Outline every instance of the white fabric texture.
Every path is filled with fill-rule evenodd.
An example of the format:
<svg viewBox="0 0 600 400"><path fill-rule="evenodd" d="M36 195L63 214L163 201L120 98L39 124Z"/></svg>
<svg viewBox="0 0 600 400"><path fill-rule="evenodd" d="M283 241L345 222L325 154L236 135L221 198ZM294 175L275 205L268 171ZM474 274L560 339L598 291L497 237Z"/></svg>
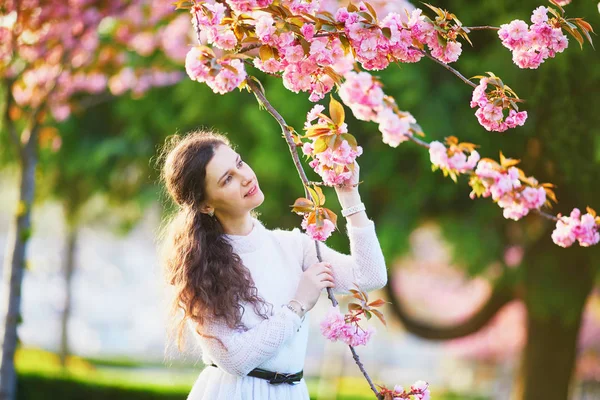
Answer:
<svg viewBox="0 0 600 400"><path fill-rule="evenodd" d="M266 229L256 218L251 233L245 236L227 235L236 253L240 256L245 267L250 271L259 295L268 303L273 305L269 318L265 320L258 316L251 305L245 304L242 322L247 329L242 331L230 329L223 321L213 321L202 329L202 333L218 337L228 349L224 350L216 340L196 335L202 351L202 361L206 366L195 383L187 400L309 400L308 390L304 379L294 386L286 383L273 385L263 379L246 376L255 367L275 372L296 373L303 369L306 353L310 321L310 311L303 320L296 314L284 306L293 298L304 270L318 261L314 241L308 236L297 229L291 231ZM387 272L383 255L375 231L374 225L371 220L369 225L358 228L347 225L351 255L344 255L319 242L322 259L332 264L335 283L334 293L348 294L355 282L363 292L381 288L387 284ZM212 362L220 368L211 367Z"/></svg>

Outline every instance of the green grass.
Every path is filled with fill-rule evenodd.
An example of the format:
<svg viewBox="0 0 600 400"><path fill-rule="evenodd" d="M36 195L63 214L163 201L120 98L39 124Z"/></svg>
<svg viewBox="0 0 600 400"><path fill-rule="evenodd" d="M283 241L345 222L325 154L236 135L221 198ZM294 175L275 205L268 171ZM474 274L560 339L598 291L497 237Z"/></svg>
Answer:
<svg viewBox="0 0 600 400"><path fill-rule="evenodd" d="M62 369L57 355L46 351L35 349L19 349L14 357L19 378L18 400L46 400L51 392L53 398L64 400L139 400L185 400L201 368L193 371L185 370L176 374L178 378L165 382L151 381L144 372L128 371L132 367L149 366L123 359L110 360L86 359L78 357L69 357L66 370ZM336 400L373 400L374 396L368 385L363 379L352 377L341 377L337 383L338 392ZM482 397L472 397L444 392L432 392L432 398L436 400L487 400ZM308 378L306 382L311 394L317 393L318 380Z"/></svg>

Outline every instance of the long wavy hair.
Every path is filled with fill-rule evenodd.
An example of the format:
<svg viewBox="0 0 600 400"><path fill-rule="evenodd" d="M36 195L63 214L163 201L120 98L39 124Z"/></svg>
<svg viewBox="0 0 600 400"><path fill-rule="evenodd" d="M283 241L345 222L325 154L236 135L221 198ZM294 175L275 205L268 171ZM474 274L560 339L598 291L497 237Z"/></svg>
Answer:
<svg viewBox="0 0 600 400"><path fill-rule="evenodd" d="M175 292L171 307L172 324L168 335L175 338L179 351L183 349L183 340L186 324L190 321L194 323L196 333L204 337L215 339L226 348L220 339L202 332L206 322L212 319L221 319L232 329L244 329L241 319L244 312L243 301L251 304L258 315L266 320L265 302L259 295L250 273L225 237L223 228L218 219L200 211L201 207L206 199L206 168L220 145L232 147L227 137L213 131L199 130L183 136L175 135L167 139L159 160L162 164L161 178L171 199L178 205L178 210L163 228L162 237L163 241L162 254L167 283L174 286Z"/></svg>

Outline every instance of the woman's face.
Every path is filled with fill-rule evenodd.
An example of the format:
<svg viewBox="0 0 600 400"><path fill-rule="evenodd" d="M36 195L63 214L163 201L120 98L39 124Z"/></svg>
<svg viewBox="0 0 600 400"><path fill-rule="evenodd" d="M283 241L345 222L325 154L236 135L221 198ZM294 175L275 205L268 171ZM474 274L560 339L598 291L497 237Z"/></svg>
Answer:
<svg viewBox="0 0 600 400"><path fill-rule="evenodd" d="M213 209L217 217L234 218L244 215L253 209L261 205L264 200L264 195L260 189L256 176L250 166L244 162L239 154L226 145L220 145L214 151L214 155L206 167L206 205Z"/></svg>

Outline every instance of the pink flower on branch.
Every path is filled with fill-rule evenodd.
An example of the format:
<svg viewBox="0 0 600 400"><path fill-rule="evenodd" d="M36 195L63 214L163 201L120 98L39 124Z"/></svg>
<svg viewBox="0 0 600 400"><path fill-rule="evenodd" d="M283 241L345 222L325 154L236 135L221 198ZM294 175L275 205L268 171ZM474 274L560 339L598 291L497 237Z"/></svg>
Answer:
<svg viewBox="0 0 600 400"><path fill-rule="evenodd" d="M341 313L339 307L332 307L320 325L322 334L329 340L334 341L341 341L350 346L366 345L375 332L374 328L370 328L364 329L360 327L359 323L363 316L369 320L374 314L385 326L386 323L382 313L375 309L387 303L381 299L369 303L368 294L359 290L351 289L350 291L355 299L359 299L359 303L348 303L348 313L344 314Z"/></svg>
<svg viewBox="0 0 600 400"><path fill-rule="evenodd" d="M429 384L425 381L419 380L412 385L408 391L404 389L401 385L395 385L393 390L388 388L384 386L378 385L381 389L379 393L383 396L384 399L399 400L430 400L431 396L429 388Z"/></svg>
<svg viewBox="0 0 600 400"><path fill-rule="evenodd" d="M298 198L292 206L292 211L303 216L302 227L313 240L325 241L336 228L337 218L336 214L324 207L325 201L325 197L320 187L316 186L312 188L307 186L306 188L311 198Z"/></svg>
<svg viewBox="0 0 600 400"><path fill-rule="evenodd" d="M574 208L568 217L558 214L558 219L555 229L552 234L552 239L554 243L562 247L569 247L577 241L581 247L588 247L597 244L600 240L600 235L599 231L600 225L600 219L594 210L588 207L586 214L582 215L578 208Z"/></svg>
<svg viewBox="0 0 600 400"><path fill-rule="evenodd" d="M356 144L356 139L347 130L347 126L344 121L345 115L343 106L331 97L329 108L331 118L322 113L325 108L321 105L316 105L308 114L304 129L308 132L304 136L312 142L304 142L302 149L304 154L312 158L309 164L321 177L324 184L331 186L345 184L350 180L353 174L355 161L362 153L362 148Z"/></svg>
<svg viewBox="0 0 600 400"><path fill-rule="evenodd" d="M521 68L535 69L548 58L553 58L556 54L564 51L568 46L568 39L563 30L569 33L583 46L584 36L592 43L589 32L593 32L592 27L587 22L580 18L565 19L563 10L558 3L560 13L552 7L540 6L533 11L531 18L532 26L521 20L515 20L501 26L498 34L504 46L512 51L514 63Z"/></svg>
<svg viewBox="0 0 600 400"><path fill-rule="evenodd" d="M340 97L358 119L377 122L382 133L383 142L393 147L397 147L401 143L407 141L414 132L421 132L413 116L409 112L400 111L391 97L385 95L381 88L382 84L367 72L349 72L344 76L345 80L340 87Z"/></svg>
<svg viewBox="0 0 600 400"><path fill-rule="evenodd" d="M481 159L470 179L469 184L473 189L470 195L472 199L476 197L491 197L503 210L504 218L518 220L527 215L531 209L539 210L543 205L550 204L548 198L556 202L556 198L552 189L554 185L547 183L540 185L534 177L526 177L523 171L516 167L520 160L507 159L500 152L500 164L490 159Z"/></svg>
<svg viewBox="0 0 600 400"><path fill-rule="evenodd" d="M217 59L214 52L209 48L205 46L194 46L188 53L186 60L186 71L190 79L200 82L206 82L209 87L216 93L224 94L233 90L241 84L246 78L246 73L243 63L240 59L232 58L225 58Z"/></svg>
<svg viewBox="0 0 600 400"><path fill-rule="evenodd" d="M440 142L436 141L431 142L429 146L430 159L432 163L432 170L442 169L445 177L449 175L456 183L457 175L472 171L475 167L480 158L479 154L475 149L476 145L469 143L459 143L456 137L452 136L445 139L446 143L449 147L448 148ZM469 153L468 157L465 152Z"/></svg>
<svg viewBox="0 0 600 400"><path fill-rule="evenodd" d="M480 79L480 84L474 89L470 104L471 108L478 108L475 114L480 124L489 131L503 132L510 128L514 128L517 126L523 126L527 117L527 112L523 111L519 112L517 103L521 101L513 90L503 83L501 79L488 71L489 77L479 76L474 77ZM505 117L504 111L508 109L508 113Z"/></svg>

